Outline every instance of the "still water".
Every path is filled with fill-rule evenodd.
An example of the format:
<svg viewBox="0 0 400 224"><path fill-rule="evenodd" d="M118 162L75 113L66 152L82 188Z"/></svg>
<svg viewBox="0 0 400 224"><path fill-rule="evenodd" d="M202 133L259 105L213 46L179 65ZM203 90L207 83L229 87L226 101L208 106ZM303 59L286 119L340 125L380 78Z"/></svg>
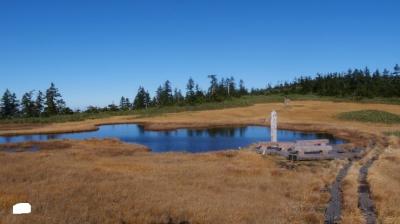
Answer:
<svg viewBox="0 0 400 224"><path fill-rule="evenodd" d="M104 125L99 127L100 130L88 132L42 135L26 135L7 137L0 137L0 143L32 141L44 141L52 139L77 139L100 138L116 138L125 142L142 144L152 149L153 152L184 151L191 152L200 152L213 151L227 149L236 149L240 147L244 147L250 144L261 141L269 141L270 129L266 127L256 126L217 128L199 129L182 129L166 131L150 131L144 130L143 126L134 124L123 124L121 125ZM278 141L289 141L326 138L330 140L332 144L339 144L345 142L328 134L309 133L294 131L282 130L278 130Z"/></svg>

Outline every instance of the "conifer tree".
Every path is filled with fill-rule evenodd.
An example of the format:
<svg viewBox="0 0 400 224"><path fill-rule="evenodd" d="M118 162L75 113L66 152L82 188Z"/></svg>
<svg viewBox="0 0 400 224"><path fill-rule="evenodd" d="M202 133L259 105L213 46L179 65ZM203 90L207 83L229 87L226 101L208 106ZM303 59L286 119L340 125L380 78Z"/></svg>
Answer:
<svg viewBox="0 0 400 224"><path fill-rule="evenodd" d="M11 93L7 88L6 90L2 97L0 102L0 106L1 116L4 118L10 118L18 115L19 109L18 111L19 103L15 93Z"/></svg>
<svg viewBox="0 0 400 224"><path fill-rule="evenodd" d="M400 67L397 63L394 68L394 75L400 75Z"/></svg>
<svg viewBox="0 0 400 224"><path fill-rule="evenodd" d="M174 89L173 100L175 104L179 104L179 105L183 104L184 100L184 98L181 92L181 90L179 90L176 88Z"/></svg>
<svg viewBox="0 0 400 224"><path fill-rule="evenodd" d="M173 104L173 97L171 84L169 80L167 80L164 84L162 92L162 105L169 105Z"/></svg>
<svg viewBox="0 0 400 224"><path fill-rule="evenodd" d="M22 96L21 103L21 112L23 116L27 117L31 117L35 116L35 103L32 98L33 98L33 91L31 91L26 93Z"/></svg>
<svg viewBox="0 0 400 224"><path fill-rule="evenodd" d="M65 107L65 102L62 98L61 94L60 94L58 89L55 87L54 83L51 83L51 86L46 90L45 103L46 107L45 108L45 113L48 115L55 115L60 113Z"/></svg>
<svg viewBox="0 0 400 224"><path fill-rule="evenodd" d="M247 94L248 92L244 84L244 82L245 81L241 80L239 82L239 96L242 96Z"/></svg>
<svg viewBox="0 0 400 224"><path fill-rule="evenodd" d="M133 104L135 109L143 109L148 107L150 103L150 96L148 92L143 88L145 87L140 86L138 90L137 95L135 97L134 102Z"/></svg>
<svg viewBox="0 0 400 224"><path fill-rule="evenodd" d="M190 104L194 104L196 99L195 90L194 91L195 85L195 83L193 79L191 78L190 77L186 86L186 101Z"/></svg>
<svg viewBox="0 0 400 224"><path fill-rule="evenodd" d="M130 109L132 106L128 97L125 98L123 95L120 100L120 104L119 107L120 109L125 111Z"/></svg>
<svg viewBox="0 0 400 224"><path fill-rule="evenodd" d="M216 75L209 75L208 77L210 80L210 86L208 92L208 94L211 99L211 100L215 100L217 98L218 82Z"/></svg>
<svg viewBox="0 0 400 224"><path fill-rule="evenodd" d="M42 92L40 91L38 91L38 93L36 97L34 111L34 116L40 116L42 114L44 107L44 96Z"/></svg>

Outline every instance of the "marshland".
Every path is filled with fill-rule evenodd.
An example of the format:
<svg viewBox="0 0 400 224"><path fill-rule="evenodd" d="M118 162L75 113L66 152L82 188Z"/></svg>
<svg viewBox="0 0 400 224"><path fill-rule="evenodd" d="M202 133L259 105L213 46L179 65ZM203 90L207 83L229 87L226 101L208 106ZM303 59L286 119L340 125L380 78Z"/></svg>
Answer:
<svg viewBox="0 0 400 224"><path fill-rule="evenodd" d="M0 1L0 224L288 224L395 224L400 223L400 34L400 1L387 0L373 1L284 1L174 0L130 1L52 0L30 1Z"/></svg>
<svg viewBox="0 0 400 224"><path fill-rule="evenodd" d="M0 159L2 165L0 182L1 222L6 223L89 223L95 222L110 223L262 223L267 219L274 223L322 223L325 219L324 214L330 199L329 189L339 171L348 161L339 160L292 162L278 156L261 156L246 147L196 153L171 151L162 153L154 153L146 146L123 142L118 139L87 139L83 140L56 140L33 142L7 143L1 145ZM144 117L133 115L73 122L46 124L32 124L28 127L17 126L2 131L1 135L18 134L78 132L97 129L98 125L104 124L139 123L147 130L173 130L180 128L200 129L236 125L269 125L265 121L265 111L278 110L281 128L306 132L329 133L357 145L367 146L367 154L360 160L354 161L342 184L343 198L342 223L364 223L364 217L358 206L359 167L374 154L383 153L372 166L368 179L375 204L378 220L384 223L388 220L395 222L399 216L395 206L398 183L396 178L398 138L384 133L400 129L400 125L343 119L341 115L350 111L368 111L374 108L393 114L400 114L400 109L397 105L318 101L293 101L288 106L281 103L267 103L244 107L213 110L168 113L158 116ZM32 214L23 216L10 215L10 206L21 201L29 201L33 206ZM31 147L39 148L32 153ZM265 140L268 134L265 130Z"/></svg>

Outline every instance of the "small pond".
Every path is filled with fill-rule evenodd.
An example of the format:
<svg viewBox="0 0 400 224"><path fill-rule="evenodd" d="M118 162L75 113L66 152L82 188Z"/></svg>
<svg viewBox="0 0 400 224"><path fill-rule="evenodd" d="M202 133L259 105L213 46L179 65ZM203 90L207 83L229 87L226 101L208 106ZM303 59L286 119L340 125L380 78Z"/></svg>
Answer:
<svg viewBox="0 0 400 224"><path fill-rule="evenodd" d="M129 143L143 144L152 149L153 152L184 151L191 152L200 152L213 151L227 149L236 149L240 147L244 147L256 142L270 140L270 128L259 126L233 127L199 129L181 129L165 131L152 131L144 130L143 126L134 124L120 124L118 125L104 125L99 127L99 130L86 132L58 134L49 134L25 135L6 137L0 137L0 143L5 143L31 141L44 141L54 139L78 139L101 138L116 138ZM335 138L331 135L327 134L312 133L284 130L278 130L278 141L289 141L315 139L320 139L324 138L329 139L332 144L340 144L345 142L343 140Z"/></svg>

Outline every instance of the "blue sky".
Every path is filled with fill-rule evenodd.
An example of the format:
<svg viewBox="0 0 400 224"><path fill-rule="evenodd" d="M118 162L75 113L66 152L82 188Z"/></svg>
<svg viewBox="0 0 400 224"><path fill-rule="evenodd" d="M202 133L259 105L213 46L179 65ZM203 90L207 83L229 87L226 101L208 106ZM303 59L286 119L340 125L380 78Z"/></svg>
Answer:
<svg viewBox="0 0 400 224"><path fill-rule="evenodd" d="M269 82L274 84L279 81L290 80L299 75L314 75L318 72L345 71L349 68L392 68L394 64L400 63L400 1L351 1L336 0L294 1L205 1L168 0L152 1L112 1L58 0L40 1L0 0L0 93L9 88L20 97L23 92L35 89L46 89L52 80L61 91L68 105L74 108L92 105L104 106L113 101L117 104L121 95L133 97L139 85L144 85L152 94L157 86L168 78L175 87L184 89L190 75L205 88L208 84L207 75L232 76L245 80L246 86L263 87Z"/></svg>

